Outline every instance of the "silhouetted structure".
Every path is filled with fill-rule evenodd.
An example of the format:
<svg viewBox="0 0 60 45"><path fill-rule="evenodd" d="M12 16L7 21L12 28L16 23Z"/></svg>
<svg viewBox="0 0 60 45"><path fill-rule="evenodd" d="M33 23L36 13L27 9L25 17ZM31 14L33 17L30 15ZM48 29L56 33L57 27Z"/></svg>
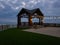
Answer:
<svg viewBox="0 0 60 45"><path fill-rule="evenodd" d="M39 25L43 23L42 21L44 16L40 10L39 8L31 10L29 10L24 8L23 7L19 13L18 12L17 19L17 27L19 28L21 25L21 18L23 17L24 18L28 18L28 26L32 26L33 25L32 22L32 18L39 18Z"/></svg>

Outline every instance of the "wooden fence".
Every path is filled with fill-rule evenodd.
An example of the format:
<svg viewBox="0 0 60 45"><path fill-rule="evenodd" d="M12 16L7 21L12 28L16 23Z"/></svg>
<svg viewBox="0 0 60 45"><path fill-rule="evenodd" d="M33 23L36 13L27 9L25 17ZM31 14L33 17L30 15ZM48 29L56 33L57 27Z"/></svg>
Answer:
<svg viewBox="0 0 60 45"><path fill-rule="evenodd" d="M18 26L14 25L0 25L0 31L5 30L9 28L16 28Z"/></svg>

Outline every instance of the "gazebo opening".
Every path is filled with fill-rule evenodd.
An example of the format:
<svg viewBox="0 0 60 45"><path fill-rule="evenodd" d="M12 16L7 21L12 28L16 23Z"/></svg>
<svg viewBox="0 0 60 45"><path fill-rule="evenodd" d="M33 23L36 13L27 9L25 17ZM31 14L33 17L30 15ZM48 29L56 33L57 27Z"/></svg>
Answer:
<svg viewBox="0 0 60 45"><path fill-rule="evenodd" d="M28 15L25 13L21 15L21 26L28 25Z"/></svg>
<svg viewBox="0 0 60 45"><path fill-rule="evenodd" d="M39 19L37 18L32 18L32 23L34 24L35 23L39 23Z"/></svg>

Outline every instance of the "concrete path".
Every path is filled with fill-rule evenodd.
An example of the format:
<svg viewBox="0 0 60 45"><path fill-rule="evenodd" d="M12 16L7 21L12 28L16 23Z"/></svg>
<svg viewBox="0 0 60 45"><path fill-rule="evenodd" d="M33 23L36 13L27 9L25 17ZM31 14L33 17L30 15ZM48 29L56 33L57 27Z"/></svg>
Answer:
<svg viewBox="0 0 60 45"><path fill-rule="evenodd" d="M37 33L42 34L49 35L53 36L60 37L60 27L41 27L43 28L35 29L28 29L23 31L25 31Z"/></svg>

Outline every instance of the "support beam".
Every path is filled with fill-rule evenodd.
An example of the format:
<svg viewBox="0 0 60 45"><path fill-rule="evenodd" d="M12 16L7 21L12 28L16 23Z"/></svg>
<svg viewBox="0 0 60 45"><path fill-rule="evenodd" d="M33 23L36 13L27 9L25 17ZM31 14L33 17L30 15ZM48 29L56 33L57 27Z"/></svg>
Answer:
<svg viewBox="0 0 60 45"><path fill-rule="evenodd" d="M17 19L17 28L19 28L21 24L21 17L18 16Z"/></svg>
<svg viewBox="0 0 60 45"><path fill-rule="evenodd" d="M39 18L39 25L43 25L43 22L41 18Z"/></svg>
<svg viewBox="0 0 60 45"><path fill-rule="evenodd" d="M39 24L40 26L41 19L39 17Z"/></svg>

